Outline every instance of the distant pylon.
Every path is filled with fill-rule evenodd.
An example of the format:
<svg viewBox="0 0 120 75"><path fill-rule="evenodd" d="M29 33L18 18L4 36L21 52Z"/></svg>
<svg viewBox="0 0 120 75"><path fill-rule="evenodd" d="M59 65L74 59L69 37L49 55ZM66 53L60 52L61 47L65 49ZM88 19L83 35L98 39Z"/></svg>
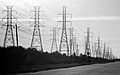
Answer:
<svg viewBox="0 0 120 75"><path fill-rule="evenodd" d="M67 36L66 23L67 22L66 17L67 13L66 15L66 6L64 6L63 9L62 17L62 21L61 21L63 26L62 27L62 33L60 43L59 51L62 53L66 53L68 57L69 55L69 49Z"/></svg>
<svg viewBox="0 0 120 75"><path fill-rule="evenodd" d="M2 11L5 12L7 12L7 17L6 15L3 19L2 17L2 20L6 19L7 21L5 26L7 26L5 35L3 47L14 46L15 46L15 44L13 32L13 19L17 19L13 16L14 9L13 11L12 6L7 6L7 10ZM3 26L4 26L4 25L3 24Z"/></svg>
<svg viewBox="0 0 120 75"><path fill-rule="evenodd" d="M93 57L96 57L96 55L97 43L95 42L93 47L92 45L93 48L92 49Z"/></svg>
<svg viewBox="0 0 120 75"><path fill-rule="evenodd" d="M73 28L69 28L70 30L70 42L69 43L70 55L71 57L73 50Z"/></svg>
<svg viewBox="0 0 120 75"><path fill-rule="evenodd" d="M76 48L76 56L79 56L79 45L77 43Z"/></svg>
<svg viewBox="0 0 120 75"><path fill-rule="evenodd" d="M52 44L51 49L51 53L54 51L58 51L56 38L56 27L53 27L53 33Z"/></svg>
<svg viewBox="0 0 120 75"><path fill-rule="evenodd" d="M77 47L76 41L76 37L73 37L73 53L77 54L76 53Z"/></svg>
<svg viewBox="0 0 120 75"><path fill-rule="evenodd" d="M102 52L101 51L100 41L100 37L98 37L98 43L97 52L96 56L99 57L101 57Z"/></svg>
<svg viewBox="0 0 120 75"><path fill-rule="evenodd" d="M85 55L90 56L91 56L91 52L90 43L90 28L88 26L87 31L87 35L85 43Z"/></svg>
<svg viewBox="0 0 120 75"><path fill-rule="evenodd" d="M107 48L106 54L106 58L109 59L109 51L110 53L109 49L109 45Z"/></svg>
<svg viewBox="0 0 120 75"><path fill-rule="evenodd" d="M109 55L109 59L112 60L113 59L112 48L110 48L110 49L109 53L110 51Z"/></svg>
<svg viewBox="0 0 120 75"><path fill-rule="evenodd" d="M34 29L32 37L31 46L31 48L36 48L38 50L43 52L42 40L41 37L40 26L41 22L40 24L40 19L42 19L40 16L40 11L41 13L40 9L40 6L35 6L34 9L35 10L31 12L34 12L34 17L30 19L34 19Z"/></svg>
<svg viewBox="0 0 120 75"><path fill-rule="evenodd" d="M105 58L106 50L106 43L104 43L104 47L103 54L103 58Z"/></svg>
<svg viewBox="0 0 120 75"><path fill-rule="evenodd" d="M94 54L96 55L94 55L96 58L97 47L97 43L95 41L94 46Z"/></svg>

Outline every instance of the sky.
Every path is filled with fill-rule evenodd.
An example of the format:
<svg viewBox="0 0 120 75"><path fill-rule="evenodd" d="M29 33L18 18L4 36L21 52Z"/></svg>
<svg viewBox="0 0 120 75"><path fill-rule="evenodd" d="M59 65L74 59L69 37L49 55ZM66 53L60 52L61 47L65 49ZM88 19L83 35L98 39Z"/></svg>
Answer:
<svg viewBox="0 0 120 75"><path fill-rule="evenodd" d="M78 41L77 42L79 45L80 53L83 53L84 51L84 43L85 33L87 29L87 27L90 27L91 34L91 38L95 41L93 42L97 42L97 38L100 37L102 43L106 42L106 45L113 49L113 55L117 56L115 57L120 57L120 35L119 31L120 33L120 0L0 0L0 13L1 17L0 18L2 18L7 14L2 14L2 10L6 10L6 6L13 6L13 9L17 11L17 12L18 13L13 15L18 19L18 24L22 30L20 31L19 29L19 45L20 45L27 48L28 47L30 46L32 36L32 32L33 28L28 26L32 25L29 22L29 18L33 16L31 14L30 11L34 10L34 6L41 6L41 10L44 11L44 22L44 27L41 27L42 41L44 51L46 51L50 52L51 45L52 31L52 27L57 27L59 28L57 31L58 34L57 39L57 44L59 48L59 44L61 35L61 30L62 25L56 21L57 17L58 17L58 13L62 13L62 10L63 6L66 6L68 12L72 14L72 26L74 28L74 34L77 38ZM0 45L3 46L4 35L5 31L5 27L1 28L0 29ZM69 24L67 27L67 34L69 35L69 32L68 28L71 27ZM1 27L3 26L1 25L0 25ZM68 39L69 37L68 35Z"/></svg>

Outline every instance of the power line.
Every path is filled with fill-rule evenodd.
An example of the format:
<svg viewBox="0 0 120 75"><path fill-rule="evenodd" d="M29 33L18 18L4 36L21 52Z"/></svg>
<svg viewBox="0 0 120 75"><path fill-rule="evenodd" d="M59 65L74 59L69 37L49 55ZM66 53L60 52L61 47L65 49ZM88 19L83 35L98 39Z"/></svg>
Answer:
<svg viewBox="0 0 120 75"><path fill-rule="evenodd" d="M26 31L22 29L18 29L21 31L27 34L31 35L33 34L29 33Z"/></svg>
<svg viewBox="0 0 120 75"><path fill-rule="evenodd" d="M29 38L27 38L19 35L19 37L24 38L22 39L32 40Z"/></svg>

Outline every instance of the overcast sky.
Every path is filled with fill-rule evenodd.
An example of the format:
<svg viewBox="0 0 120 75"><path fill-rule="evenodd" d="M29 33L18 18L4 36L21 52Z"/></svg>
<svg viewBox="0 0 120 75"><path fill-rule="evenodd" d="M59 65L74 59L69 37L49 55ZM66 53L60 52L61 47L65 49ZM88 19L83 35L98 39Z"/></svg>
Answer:
<svg viewBox="0 0 120 75"><path fill-rule="evenodd" d="M98 36L100 36L102 41L102 42L106 42L107 46L111 46L109 47L112 48L114 56L120 57L120 35L120 0L0 0L0 13L1 17L0 18L1 18L6 15L4 14L2 14L2 10L5 10L7 5L13 6L13 10L14 9L18 11L18 13L14 15L20 20L19 24L23 30L27 31L29 33L25 33L21 31L19 31L19 35L20 35L19 39L20 43L19 44L25 47L29 47L31 42L32 34L32 29L33 28L29 28L29 24L30 25L28 21L30 17L29 14L30 14L29 11L33 10L33 7L36 6L41 6L41 10L45 11L45 24L43 24L46 26L41 28L42 38L43 45L44 51L50 51L51 44L51 40L49 40L53 37L49 35L53 33L49 30L52 30L52 27L56 26L61 27L62 27L61 24L58 24L55 19L57 18L57 14L62 12L62 7L65 5L67 7L67 11L72 14L72 23L73 21L72 27L74 27L74 33L79 41L78 43L80 46L80 52L84 52L83 48L84 48L83 42L85 34L87 27L90 27L91 31L92 33L93 31L93 37L94 41L96 41ZM2 46L3 44L5 29L5 27L4 27L0 29L0 45ZM61 35L60 33L57 37L58 37L58 48L59 46L59 39ZM58 34L59 33L62 31L58 30ZM68 27L70 27L69 25ZM28 30L30 29L30 31ZM26 38L28 39L25 39Z"/></svg>

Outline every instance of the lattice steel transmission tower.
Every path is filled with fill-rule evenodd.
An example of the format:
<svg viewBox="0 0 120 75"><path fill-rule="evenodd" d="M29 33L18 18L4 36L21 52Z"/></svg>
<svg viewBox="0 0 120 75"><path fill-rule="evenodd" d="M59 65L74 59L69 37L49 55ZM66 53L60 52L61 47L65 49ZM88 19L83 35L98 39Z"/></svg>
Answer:
<svg viewBox="0 0 120 75"><path fill-rule="evenodd" d="M97 47L97 43L95 41L94 46L94 53L95 53L94 57L96 57Z"/></svg>
<svg viewBox="0 0 120 75"><path fill-rule="evenodd" d="M35 10L30 12L34 12L34 17L30 19L34 19L34 28L32 38L31 44L31 48L35 48L40 51L43 51L42 41L41 36L40 28L41 26L40 19L43 19L40 14L40 12L43 12L41 11L40 10L40 6L35 6L34 9Z"/></svg>
<svg viewBox="0 0 120 75"><path fill-rule="evenodd" d="M109 59L112 60L113 59L112 48L110 48L110 49L109 53L110 51L109 55Z"/></svg>
<svg viewBox="0 0 120 75"><path fill-rule="evenodd" d="M77 37L73 37L73 53L77 54L76 53L77 47L76 38Z"/></svg>
<svg viewBox="0 0 120 75"><path fill-rule="evenodd" d="M14 11L12 6L7 6L7 10L2 11L7 13L7 15L6 16L2 18L2 20L3 22L5 18L6 20L7 21L5 25L2 26L7 26L5 35L3 47L14 46L15 46L14 36L13 31L13 24L15 26L13 22L13 19L17 19L13 16L13 12L15 12L15 9Z"/></svg>
<svg viewBox="0 0 120 75"><path fill-rule="evenodd" d="M62 15L62 21L58 21L58 22L62 22L62 33L60 43L59 51L62 53L65 53L68 57L69 55L69 48L67 35L67 31L66 28L67 30L66 24L67 26L67 22L72 22L68 20L67 19L67 15L71 15L70 16L72 15L66 12L66 6L64 6L63 9L63 13L62 14L58 14L58 15Z"/></svg>
<svg viewBox="0 0 120 75"><path fill-rule="evenodd" d="M51 49L51 53L54 51L58 51L57 45L56 34L56 27L53 27L53 31L52 44Z"/></svg>
<svg viewBox="0 0 120 75"><path fill-rule="evenodd" d="M76 48L76 56L79 56L79 45L77 43Z"/></svg>
<svg viewBox="0 0 120 75"><path fill-rule="evenodd" d="M105 58L106 50L106 43L104 43L104 47L103 54L103 58Z"/></svg>
<svg viewBox="0 0 120 75"><path fill-rule="evenodd" d="M110 51L109 52L110 49L108 45L106 53L106 59L109 59L109 55Z"/></svg>
<svg viewBox="0 0 120 75"><path fill-rule="evenodd" d="M98 37L98 43L97 52L96 56L97 54L97 57L102 57L102 53L100 43L101 45L100 41L100 37Z"/></svg>
<svg viewBox="0 0 120 75"><path fill-rule="evenodd" d="M70 54L69 54L71 57L73 50L73 28L69 28L70 30L70 39L69 46Z"/></svg>
<svg viewBox="0 0 120 75"><path fill-rule="evenodd" d="M85 43L85 55L90 56L91 56L91 52L90 43L90 28L88 26L87 31L87 35Z"/></svg>
<svg viewBox="0 0 120 75"><path fill-rule="evenodd" d="M92 49L93 57L96 57L97 45L97 43L95 41L93 47L92 45L93 48Z"/></svg>

